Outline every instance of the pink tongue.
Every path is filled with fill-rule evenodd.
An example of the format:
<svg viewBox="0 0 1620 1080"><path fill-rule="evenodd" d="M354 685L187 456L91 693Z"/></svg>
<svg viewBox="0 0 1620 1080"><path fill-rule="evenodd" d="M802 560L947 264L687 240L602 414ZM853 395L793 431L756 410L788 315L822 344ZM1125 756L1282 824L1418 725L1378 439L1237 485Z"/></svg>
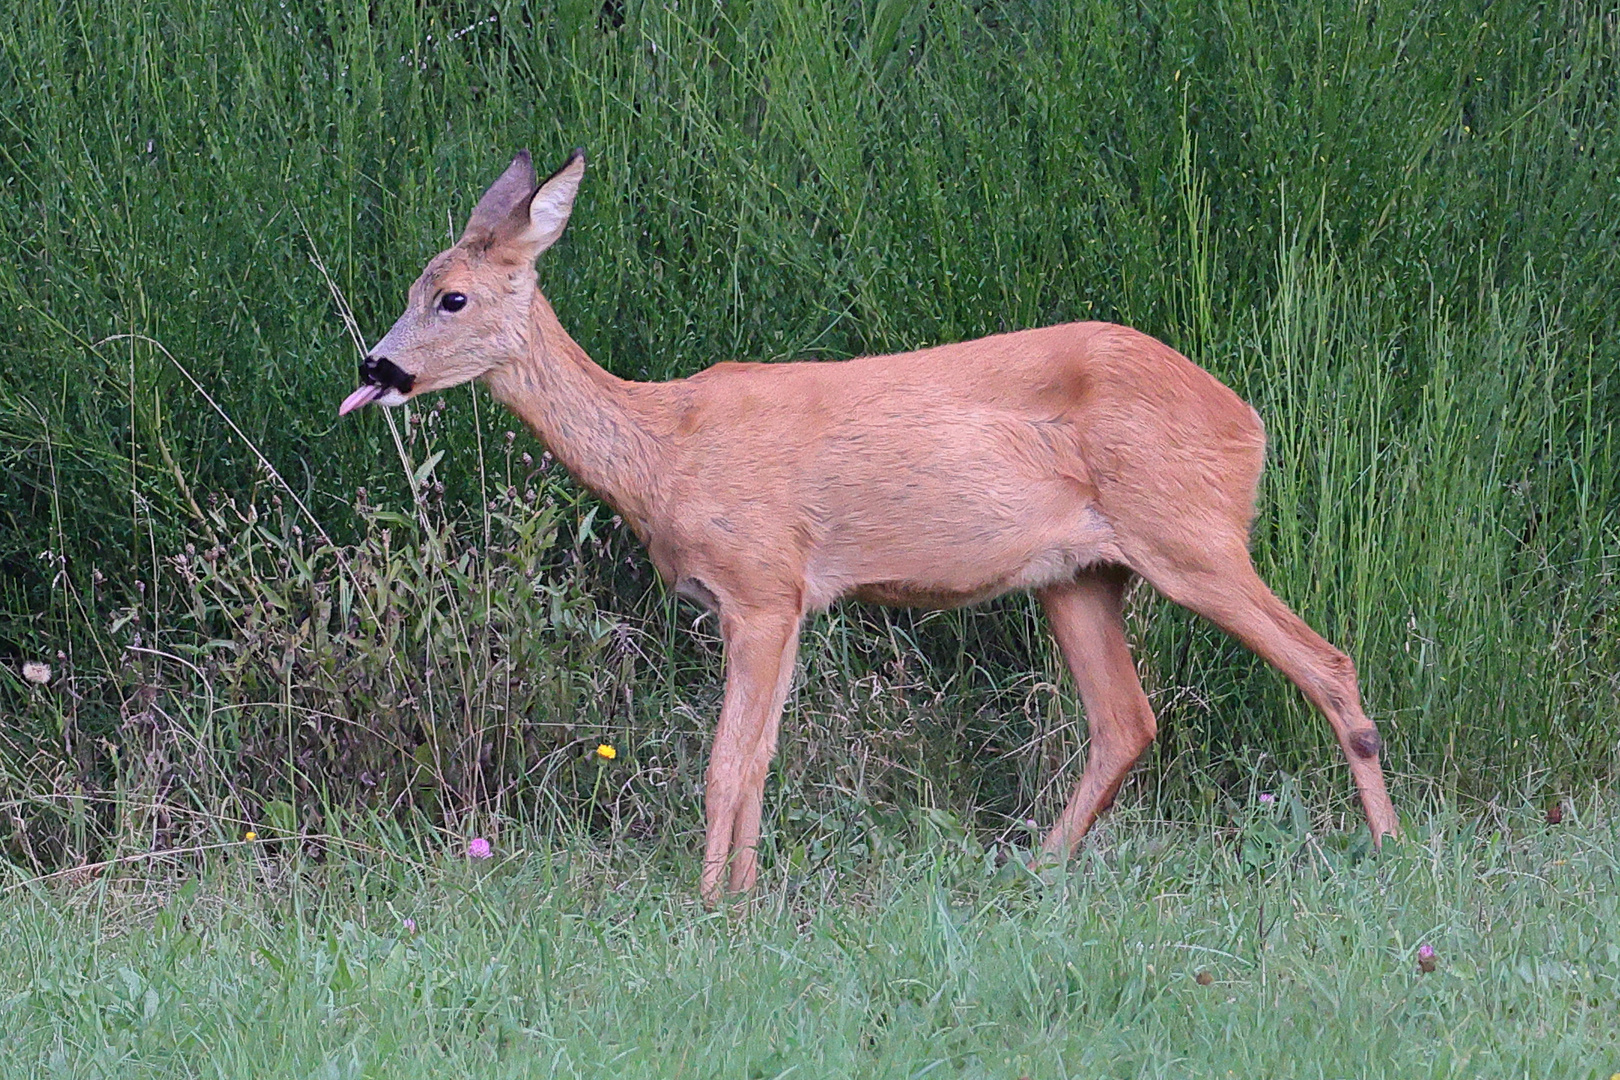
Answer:
<svg viewBox="0 0 1620 1080"><path fill-rule="evenodd" d="M352 392L342 403L339 408L339 415L343 416L375 400L384 393L384 388L373 385L364 385Z"/></svg>

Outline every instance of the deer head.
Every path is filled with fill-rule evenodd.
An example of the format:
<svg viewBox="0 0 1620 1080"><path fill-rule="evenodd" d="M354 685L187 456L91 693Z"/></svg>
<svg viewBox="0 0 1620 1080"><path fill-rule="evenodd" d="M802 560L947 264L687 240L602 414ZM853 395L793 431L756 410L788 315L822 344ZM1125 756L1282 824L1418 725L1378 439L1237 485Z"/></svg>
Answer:
<svg viewBox="0 0 1620 1080"><path fill-rule="evenodd" d="M528 351L531 304L536 293L535 260L562 235L585 169L584 151L576 148L558 171L537 187L529 153L522 150L478 202L458 243L433 258L409 291L406 310L360 365L361 386L340 404L340 416L373 402L394 407L421 393L448 388L481 377Z"/></svg>

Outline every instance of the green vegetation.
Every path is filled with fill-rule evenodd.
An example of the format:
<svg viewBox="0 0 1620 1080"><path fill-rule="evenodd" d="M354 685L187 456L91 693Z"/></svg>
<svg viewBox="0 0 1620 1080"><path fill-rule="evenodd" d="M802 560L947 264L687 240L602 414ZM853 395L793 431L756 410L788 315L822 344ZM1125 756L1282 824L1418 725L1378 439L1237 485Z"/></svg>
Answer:
<svg viewBox="0 0 1620 1080"><path fill-rule="evenodd" d="M1620 834L1610 808L1585 802L1557 829L1521 815L1426 818L1376 858L1350 861L1292 830L1286 795L1230 831L1154 824L1128 812L1105 852L1089 851L1067 876L1045 887L1009 867L999 871L971 839L934 834L922 855L869 858L775 880L751 909L705 913L694 903L694 867L581 840L470 862L459 853L376 847L351 837L317 866L263 844L211 852L185 884L113 870L87 881L39 883L0 895L0 1073L22 1076L651 1077L1144 1077L1608 1077L1620 1069L1615 1003L1620 994ZM1420 971L1421 947L1433 949L1433 972Z"/></svg>
<svg viewBox="0 0 1620 1080"><path fill-rule="evenodd" d="M1620 32L1611 9L1579 0L1119 4L1106 0L462 4L445 0L7 2L0 9L0 1072L51 1076L1608 1076L1620 1070L1620 843L1612 788L1620 755L1620 334ZM1327 727L1278 676L1208 625L1138 592L1129 619L1164 736L1070 872L1041 880L1021 867L1033 819L1049 821L1083 747L1083 718L1027 599L941 616L840 607L811 623L769 805L762 893L745 912L695 906L697 804L720 670L712 626L661 590L628 535L474 387L403 412L335 420L361 347L394 319L408 284L518 147L555 162L580 144L591 165L569 234L542 266L542 285L581 344L621 376L667 379L725 359L840 358L1079 318L1117 319L1169 340L1257 404L1272 436L1254 551L1275 590L1358 660L1409 836L1370 855ZM495 859L464 857L472 836L493 838Z"/></svg>
<svg viewBox="0 0 1620 1080"><path fill-rule="evenodd" d="M716 643L658 586L630 540L472 387L405 415L334 418L358 358L342 310L373 340L393 320L410 281L518 146L550 161L583 144L592 164L569 235L542 268L542 284L582 345L620 375L663 379L730 358L844 357L1083 317L1128 321L1182 348L1258 405L1273 439L1254 548L1263 573L1304 616L1357 658L1404 808L1430 796L1538 799L1612 781L1620 751L1616 322L1620 292L1620 37L1611 13L1586 3L1319 0L1271 7L1054 3L682 4L220 3L16 3L0 11L0 567L0 850L27 874L110 856L234 840L247 825L330 835L350 814L464 834L500 821L564 820L657 844L686 844L718 678ZM1080 715L1030 603L1017 599L942 617L839 608L812 625L772 809L789 862L859 822L929 810L1005 838L1050 815L1082 743ZM1181 820L1227 815L1254 783L1296 777L1321 822L1345 814L1343 773L1326 727L1277 675L1207 625L1140 594L1131 623L1165 735L1125 797ZM600 737L624 750L609 780L587 754ZM54 666L48 686L19 677L28 659Z"/></svg>

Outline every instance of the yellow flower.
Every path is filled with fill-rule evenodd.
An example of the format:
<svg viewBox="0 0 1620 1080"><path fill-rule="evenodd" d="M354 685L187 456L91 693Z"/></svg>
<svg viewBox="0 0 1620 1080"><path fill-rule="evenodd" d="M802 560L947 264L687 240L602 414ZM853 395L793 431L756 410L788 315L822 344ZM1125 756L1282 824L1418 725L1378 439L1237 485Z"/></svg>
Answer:
<svg viewBox="0 0 1620 1080"><path fill-rule="evenodd" d="M244 834L244 841L251 842L257 839L257 835L256 831L250 830Z"/></svg>
<svg viewBox="0 0 1620 1080"><path fill-rule="evenodd" d="M595 753L598 757L604 760L610 761L615 759L617 755L615 747L609 744L603 743L596 748Z"/></svg>

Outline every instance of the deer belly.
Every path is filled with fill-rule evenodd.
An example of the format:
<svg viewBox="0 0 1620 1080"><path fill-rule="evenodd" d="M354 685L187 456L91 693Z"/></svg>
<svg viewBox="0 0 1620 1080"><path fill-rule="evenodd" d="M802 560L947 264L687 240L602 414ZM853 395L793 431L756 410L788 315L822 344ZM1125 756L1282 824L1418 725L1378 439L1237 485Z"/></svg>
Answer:
<svg viewBox="0 0 1620 1080"><path fill-rule="evenodd" d="M810 561L806 574L809 597L819 605L846 596L883 605L944 609L974 604L1011 591L1039 588L1074 578L1083 568L1121 560L1112 528L1092 506L1083 506L1058 516L1030 520L982 521L967 529L950 522L914 523L916 530L897 531L886 527L863 532L858 542L846 535L824 546Z"/></svg>
<svg viewBox="0 0 1620 1080"><path fill-rule="evenodd" d="M1037 588L1074 577L1083 567L1119 560L1112 526L1098 510L1098 493L1068 424L1035 424L997 414L941 415L926 423L915 421L885 432L885 437L831 443L804 489L807 593L813 604L851 595L885 605L959 607L1013 590Z"/></svg>

